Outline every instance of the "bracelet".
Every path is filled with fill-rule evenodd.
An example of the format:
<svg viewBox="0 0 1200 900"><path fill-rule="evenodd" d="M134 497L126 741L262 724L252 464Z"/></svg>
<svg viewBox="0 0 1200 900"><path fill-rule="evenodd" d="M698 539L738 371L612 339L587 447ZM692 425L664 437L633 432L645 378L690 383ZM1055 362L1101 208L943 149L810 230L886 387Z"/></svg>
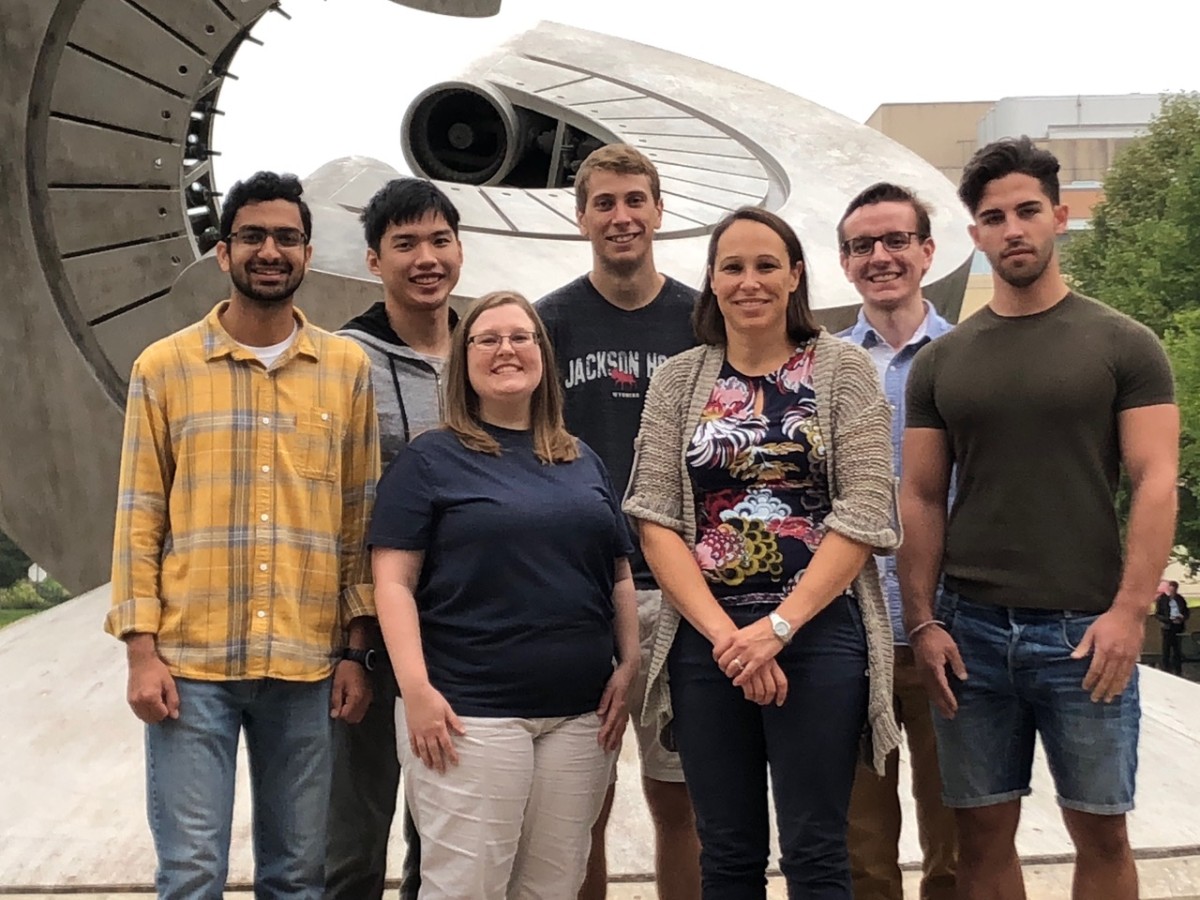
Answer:
<svg viewBox="0 0 1200 900"><path fill-rule="evenodd" d="M936 625L946 630L947 626L944 621L936 619L929 619L917 625L908 632L907 637L910 644L915 636L925 628Z"/></svg>

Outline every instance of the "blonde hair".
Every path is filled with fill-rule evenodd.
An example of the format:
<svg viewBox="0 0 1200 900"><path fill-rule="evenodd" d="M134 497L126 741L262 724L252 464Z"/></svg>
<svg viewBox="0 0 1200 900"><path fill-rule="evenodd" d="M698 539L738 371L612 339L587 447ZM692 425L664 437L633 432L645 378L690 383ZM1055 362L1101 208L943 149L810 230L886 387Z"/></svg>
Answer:
<svg viewBox="0 0 1200 900"><path fill-rule="evenodd" d="M596 170L606 171L621 175L644 175L648 177L652 201L656 204L662 201L659 174L654 164L647 156L631 145L622 143L615 143L606 145L592 152L584 161L576 174L574 183L577 212L581 213L586 209L589 191L588 187L591 174Z"/></svg>
<svg viewBox="0 0 1200 900"><path fill-rule="evenodd" d="M531 303L521 294L510 291L495 291L478 298L455 330L447 364L444 427L453 432L467 449L498 456L502 453L500 445L483 427L479 415L479 397L470 383L467 366L471 328L482 313L501 306L514 305L524 311L531 321L541 355L543 370L541 380L532 394L530 412L534 453L545 465L573 461L580 456L577 440L566 430L563 415L563 395L553 351L546 328Z"/></svg>

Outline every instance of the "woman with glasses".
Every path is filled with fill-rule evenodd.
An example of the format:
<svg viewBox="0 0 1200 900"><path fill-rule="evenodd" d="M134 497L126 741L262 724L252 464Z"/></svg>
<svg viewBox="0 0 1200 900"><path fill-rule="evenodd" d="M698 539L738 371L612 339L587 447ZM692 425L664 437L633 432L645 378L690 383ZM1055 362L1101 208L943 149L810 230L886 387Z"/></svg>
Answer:
<svg viewBox="0 0 1200 900"><path fill-rule="evenodd" d="M788 896L810 900L847 900L852 896L846 845L847 810L864 723L870 729L866 749L877 770L899 740L891 706L892 636L871 552L896 547L889 412L872 362L864 351L819 329L810 313L803 250L792 228L771 212L747 207L729 215L715 229L709 244L706 279L692 319L701 346L672 358L657 369L649 386L625 510L639 523L643 551L666 597L649 671L645 715L672 729L697 817L704 900L764 897L769 848L767 783L771 782Z"/></svg>
<svg viewBox="0 0 1200 900"><path fill-rule="evenodd" d="M584 876L592 825L600 809L628 714L627 694L639 664L636 606L627 556L633 551L616 495L597 455L565 431L557 371L543 325L527 299L503 291L482 297L456 328L447 365L444 427L418 436L395 458L380 482L370 532L378 616L399 682L405 721L400 740L407 801L421 839L421 900L441 898L574 898Z"/></svg>

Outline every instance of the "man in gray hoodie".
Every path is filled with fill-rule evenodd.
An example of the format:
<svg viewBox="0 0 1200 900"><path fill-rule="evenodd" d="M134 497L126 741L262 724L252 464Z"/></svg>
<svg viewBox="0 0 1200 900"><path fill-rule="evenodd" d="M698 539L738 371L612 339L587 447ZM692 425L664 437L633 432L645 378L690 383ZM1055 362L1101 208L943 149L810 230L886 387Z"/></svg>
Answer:
<svg viewBox="0 0 1200 900"><path fill-rule="evenodd" d="M361 216L367 244L366 259L369 270L383 281L384 298L337 332L359 343L370 357L384 467L416 434L438 425L441 417L442 369L457 318L448 301L461 272L463 253L458 235L459 213L447 196L432 183L415 177L392 179L371 198ZM334 771L327 844L325 900L378 900L383 896L388 840L399 788L400 768L396 750L395 707L398 687L381 636L375 629L371 662L374 699L363 721L354 727L335 723ZM419 841L410 817L405 816L405 835L408 846L400 891L401 900L415 900L419 887Z"/></svg>

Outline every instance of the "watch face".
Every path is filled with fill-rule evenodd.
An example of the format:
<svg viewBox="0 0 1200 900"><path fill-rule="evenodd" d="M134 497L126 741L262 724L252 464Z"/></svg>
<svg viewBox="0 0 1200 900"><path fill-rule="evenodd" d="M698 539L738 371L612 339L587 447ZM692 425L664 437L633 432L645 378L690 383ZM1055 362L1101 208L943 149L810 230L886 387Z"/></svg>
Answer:
<svg viewBox="0 0 1200 900"><path fill-rule="evenodd" d="M790 633L791 630L786 620L779 616L772 619L773 625L773 629L776 635L782 638L786 638Z"/></svg>

